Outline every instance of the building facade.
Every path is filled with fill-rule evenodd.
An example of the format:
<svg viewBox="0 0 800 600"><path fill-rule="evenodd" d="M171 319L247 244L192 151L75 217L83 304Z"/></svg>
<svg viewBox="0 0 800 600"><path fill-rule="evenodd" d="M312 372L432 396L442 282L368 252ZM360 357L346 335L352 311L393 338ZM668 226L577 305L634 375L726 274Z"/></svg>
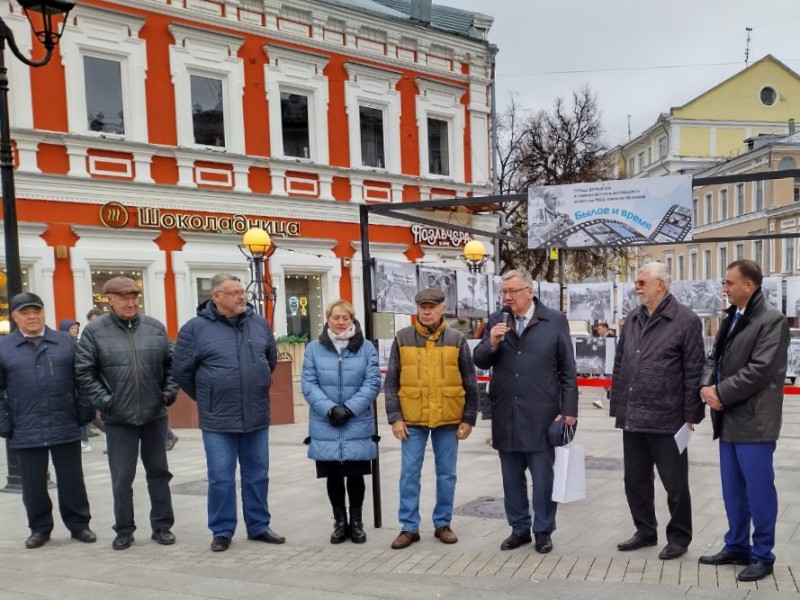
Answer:
<svg viewBox="0 0 800 600"><path fill-rule="evenodd" d="M209 294L209 277L222 270L248 279L246 260L237 246L249 226L264 227L277 247L269 262L269 274L276 289L275 332L304 334L314 339L322 329L324 305L340 296L352 300L363 317L358 205L488 195L492 189L490 150L492 51L486 40L491 17L413 0L124 0L86 0L71 11L62 40L49 65L33 70L10 58L11 124L15 146L17 199L24 287L44 297L51 326L64 317L81 320L92 306L104 307L103 282L124 273L142 283L142 309L165 323L172 336ZM461 249L444 236L416 236L410 224L387 219L371 219L372 257L453 266ZM36 52L27 21L15 2L0 2L0 14L13 32L23 53ZM389 335L405 318L386 314L378 319L379 334ZM459 224L493 228L491 218L459 214ZM6 297L0 304L0 319L7 319ZM431 219L453 220L449 211Z"/></svg>

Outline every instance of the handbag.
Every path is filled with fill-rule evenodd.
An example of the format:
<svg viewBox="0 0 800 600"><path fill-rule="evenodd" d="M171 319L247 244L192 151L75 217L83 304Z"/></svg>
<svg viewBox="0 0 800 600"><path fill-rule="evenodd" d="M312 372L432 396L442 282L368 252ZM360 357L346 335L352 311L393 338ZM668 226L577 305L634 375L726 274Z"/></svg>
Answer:
<svg viewBox="0 0 800 600"><path fill-rule="evenodd" d="M577 428L577 419L573 425L566 425L565 419L563 418L557 421L552 421L548 427L547 432L547 438L549 443L554 447L565 446L573 441Z"/></svg>
<svg viewBox="0 0 800 600"><path fill-rule="evenodd" d="M553 502L565 503L585 499L586 495L585 462L585 452L584 445L572 442L566 445L555 448L554 476L552 498Z"/></svg>

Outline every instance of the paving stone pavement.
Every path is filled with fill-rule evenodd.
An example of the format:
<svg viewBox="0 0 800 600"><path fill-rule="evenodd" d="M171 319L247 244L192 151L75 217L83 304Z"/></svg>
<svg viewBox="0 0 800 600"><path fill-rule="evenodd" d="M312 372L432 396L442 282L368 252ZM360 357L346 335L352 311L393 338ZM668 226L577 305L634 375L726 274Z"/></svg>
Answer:
<svg viewBox="0 0 800 600"><path fill-rule="evenodd" d="M489 423L482 420L460 448L456 508L452 525L460 540L456 545L444 545L434 538L430 518L435 493L431 459L425 463L423 480L421 541L401 552L388 547L400 529L396 521L400 450L387 425L381 423L382 529L372 527L374 513L368 490L366 513L368 543L329 545L332 522L323 481L315 479L313 462L305 457L306 424L271 427L270 505L273 528L288 539L283 546L245 540L241 525L228 552L210 553L205 508L205 462L199 430L177 430L180 441L170 453L178 544L165 548L151 541L147 518L148 501L143 471L136 476L135 499L140 525L133 548L123 552L112 551L112 513L108 468L101 438L93 438L93 451L82 455L93 515L92 525L100 540L88 546L72 540L61 522L56 524L52 541L36 551L23 548L28 532L20 496L0 493L0 599L55 598L150 598L168 593L170 599L325 598L614 598L718 598L796 598L800 589L800 532L800 397L787 397L783 433L775 458L780 504L774 575L758 583L738 583L735 566L698 566L697 556L719 550L726 525L721 501L716 443L712 443L710 423L700 424L689 446L695 537L688 553L678 561L658 561L660 545L624 554L616 550L616 543L634 533L622 485L621 437L606 412L590 405L599 392L583 389L578 440L587 450L587 499L560 506L553 553L540 556L530 545L507 553L498 548L510 531L502 515L502 490L497 455L486 442L490 434ZM656 500L662 535L667 518L664 491L657 482ZM0 457L0 476L6 477L5 456Z"/></svg>

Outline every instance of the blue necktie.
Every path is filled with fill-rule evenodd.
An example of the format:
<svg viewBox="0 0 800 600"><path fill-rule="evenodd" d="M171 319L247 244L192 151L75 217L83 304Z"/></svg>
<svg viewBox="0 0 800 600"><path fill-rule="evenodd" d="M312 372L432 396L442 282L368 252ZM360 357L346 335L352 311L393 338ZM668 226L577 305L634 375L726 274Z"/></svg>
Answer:
<svg viewBox="0 0 800 600"><path fill-rule="evenodd" d="M728 330L728 336L734 330L741 316L740 312L736 311L734 315Z"/></svg>
<svg viewBox="0 0 800 600"><path fill-rule="evenodd" d="M522 336L525 329L525 317L523 316L518 316L517 318L516 316L517 324L517 332L518 338Z"/></svg>

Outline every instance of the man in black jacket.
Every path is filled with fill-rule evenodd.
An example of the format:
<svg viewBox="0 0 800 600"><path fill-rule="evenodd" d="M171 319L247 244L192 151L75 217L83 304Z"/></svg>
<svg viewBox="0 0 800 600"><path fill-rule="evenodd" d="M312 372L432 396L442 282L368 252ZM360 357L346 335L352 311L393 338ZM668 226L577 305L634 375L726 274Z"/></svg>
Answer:
<svg viewBox="0 0 800 600"><path fill-rule="evenodd" d="M739 581L757 581L773 573L775 533L778 507L777 494L774 481L773 457L781 426L784 382L790 334L786 319L780 311L767 302L761 287L763 276L758 264L749 260L738 260L728 265L723 288L729 299L728 317L720 324L712 356L706 362L702 378L701 396L710 407L715 439L720 438L720 463L723 497L729 528L724 537L725 546L716 554L699 557L699 563L712 565L731 564L748 565L738 575Z"/></svg>
<svg viewBox="0 0 800 600"><path fill-rule="evenodd" d="M658 556L663 560L675 559L685 554L692 538L691 500L688 476L688 451L679 452L674 436L684 425L691 429L704 418L705 410L699 396L699 385L704 359L701 321L693 311L680 303L670 292L671 278L668 268L661 262L651 262L639 269L635 285L641 304L628 315L616 348L610 400L610 415L616 418L616 426L623 430L624 480L626 496L636 530L634 536L616 546L621 552L656 545L658 536L654 497L654 466L658 472L667 493L670 520L666 528L667 543Z"/></svg>
<svg viewBox="0 0 800 600"><path fill-rule="evenodd" d="M79 343L75 371L80 390L102 414L105 425L109 464L113 490L116 538L111 546L117 551L131 547L135 528L132 486L140 453L145 472L151 503L150 520L153 540L163 545L175 544L175 537L171 531L174 521L169 485L172 475L168 468L166 451L167 409L176 399L177 386L171 376L172 350L165 328L158 320L139 314L139 296L142 291L135 281L126 277L115 277L106 282L102 292L108 296L110 312L87 324Z"/></svg>

